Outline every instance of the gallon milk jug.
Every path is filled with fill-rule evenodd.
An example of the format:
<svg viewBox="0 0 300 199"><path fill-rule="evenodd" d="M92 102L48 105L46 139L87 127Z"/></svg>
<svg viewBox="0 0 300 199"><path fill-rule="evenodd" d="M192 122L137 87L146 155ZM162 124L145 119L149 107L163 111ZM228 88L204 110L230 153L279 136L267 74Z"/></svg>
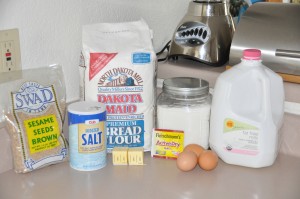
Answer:
<svg viewBox="0 0 300 199"><path fill-rule="evenodd" d="M256 49L248 49L243 51L243 57L240 64L221 74L218 78L214 89L211 113L210 134L209 142L211 147L225 163L256 168L269 166L273 164L278 154L279 142L279 130L282 124L284 111L284 94L283 81L281 77L261 63L261 51Z"/></svg>

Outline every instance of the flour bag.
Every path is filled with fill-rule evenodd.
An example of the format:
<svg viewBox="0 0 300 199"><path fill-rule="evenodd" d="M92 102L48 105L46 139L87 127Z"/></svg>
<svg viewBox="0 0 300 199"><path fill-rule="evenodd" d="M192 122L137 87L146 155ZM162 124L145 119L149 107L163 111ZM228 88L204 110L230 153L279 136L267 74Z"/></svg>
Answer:
<svg viewBox="0 0 300 199"><path fill-rule="evenodd" d="M83 47L80 68L80 75L81 99L87 101L97 101L106 104L107 118L107 148L109 153L115 147L143 147L145 151L149 151L151 146L151 133L154 126L154 116L156 93L156 55L153 48L151 31L144 20L121 23L103 23L84 26L82 36Z"/></svg>

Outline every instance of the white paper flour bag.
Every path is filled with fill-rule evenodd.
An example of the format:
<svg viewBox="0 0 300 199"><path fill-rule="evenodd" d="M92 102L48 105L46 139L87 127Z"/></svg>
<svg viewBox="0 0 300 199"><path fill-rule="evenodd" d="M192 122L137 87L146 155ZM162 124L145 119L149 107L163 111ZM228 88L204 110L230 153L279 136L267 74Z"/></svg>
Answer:
<svg viewBox="0 0 300 199"><path fill-rule="evenodd" d="M107 148L109 152L115 147L144 147L144 151L149 151L151 144L151 133L154 126L154 113L156 93L156 55L153 48L151 31L144 20L122 23L103 23L83 26L83 40L82 61L80 69L81 81L81 90L82 100L91 101L98 101L106 104L107 118L106 126L107 136Z"/></svg>

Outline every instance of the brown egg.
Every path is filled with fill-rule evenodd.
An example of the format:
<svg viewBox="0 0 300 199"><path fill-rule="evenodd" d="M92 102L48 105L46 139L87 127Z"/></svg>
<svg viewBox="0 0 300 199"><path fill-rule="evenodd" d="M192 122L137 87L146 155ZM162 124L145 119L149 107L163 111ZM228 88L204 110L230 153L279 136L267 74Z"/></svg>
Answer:
<svg viewBox="0 0 300 199"><path fill-rule="evenodd" d="M184 148L184 151L190 151L194 152L197 156L198 158L199 156L205 149L201 146L197 144L190 144L188 145Z"/></svg>
<svg viewBox="0 0 300 199"><path fill-rule="evenodd" d="M194 169L197 164L197 160L198 160L197 156L194 152L190 151L183 151L178 155L176 163L178 168L183 171L189 171Z"/></svg>
<svg viewBox="0 0 300 199"><path fill-rule="evenodd" d="M202 152L198 159L198 163L201 168L207 171L213 170L217 166L218 162L218 157L216 153L210 150L206 150Z"/></svg>

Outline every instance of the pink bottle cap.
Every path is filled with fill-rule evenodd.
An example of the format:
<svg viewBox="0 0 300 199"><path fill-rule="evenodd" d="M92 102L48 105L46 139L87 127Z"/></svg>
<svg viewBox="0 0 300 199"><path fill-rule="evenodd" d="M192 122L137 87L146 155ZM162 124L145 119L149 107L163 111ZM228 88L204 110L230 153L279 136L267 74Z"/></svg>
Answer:
<svg viewBox="0 0 300 199"><path fill-rule="evenodd" d="M248 60L260 60L261 58L261 51L257 49L247 49L243 51L243 59Z"/></svg>

